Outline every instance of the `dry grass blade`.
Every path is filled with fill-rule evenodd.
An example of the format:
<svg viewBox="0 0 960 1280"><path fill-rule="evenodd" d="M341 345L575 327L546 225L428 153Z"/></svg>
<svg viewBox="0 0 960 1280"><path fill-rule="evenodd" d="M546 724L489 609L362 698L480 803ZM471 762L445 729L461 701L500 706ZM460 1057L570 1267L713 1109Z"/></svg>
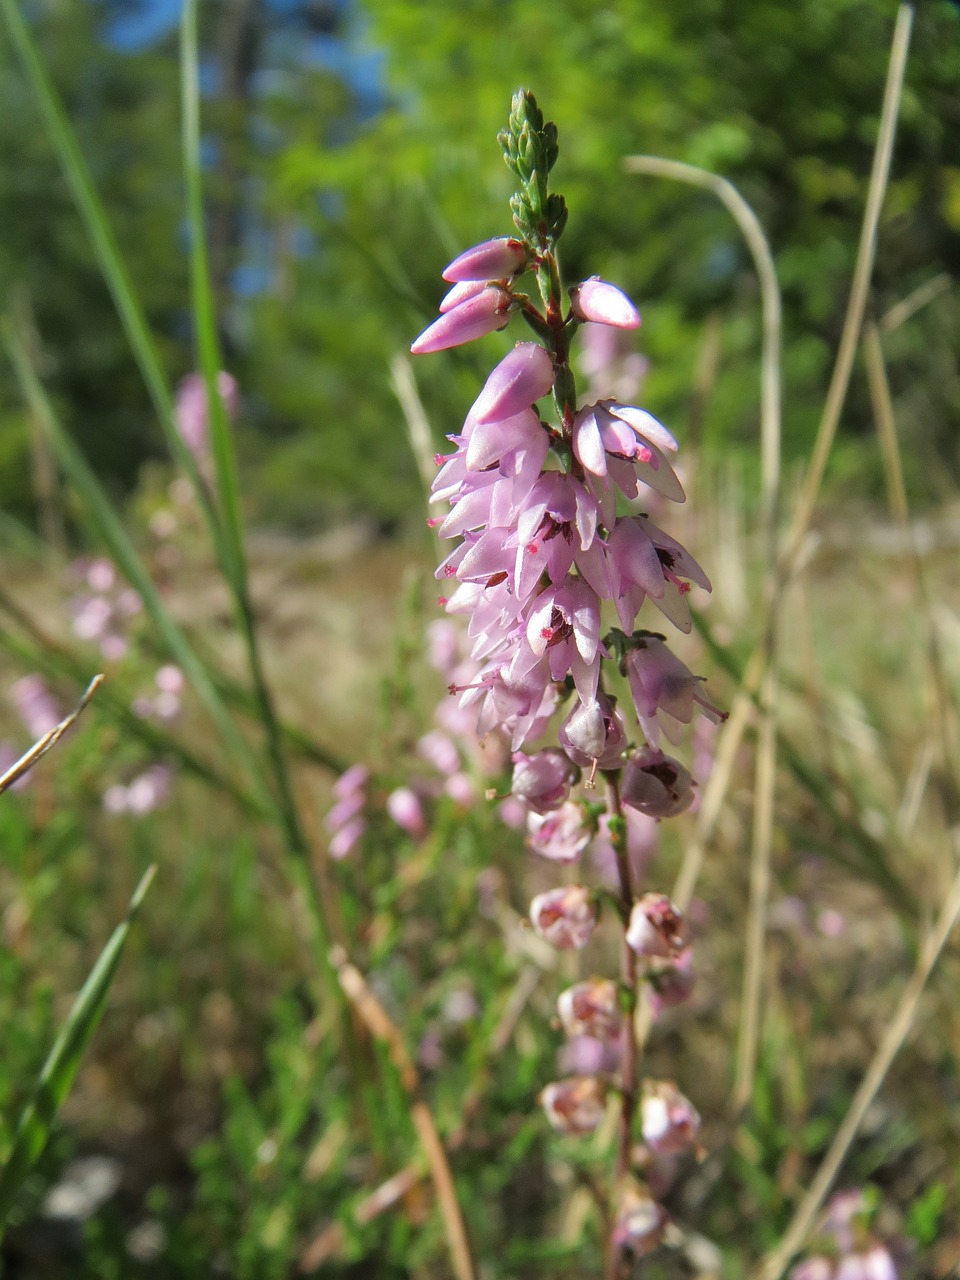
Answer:
<svg viewBox="0 0 960 1280"><path fill-rule="evenodd" d="M418 1095L419 1083L416 1070L400 1032L369 987L359 970L348 962L342 948L336 948L331 958L342 989L359 1016L374 1037L384 1043L397 1070L403 1087L411 1101L411 1118L430 1171L444 1224L454 1272L457 1280L476 1280L476 1271L446 1152L429 1108Z"/></svg>
<svg viewBox="0 0 960 1280"><path fill-rule="evenodd" d="M912 1028L923 991L952 931L960 919L960 871L958 871L935 925L920 950L914 971L905 988L894 1014L831 1145L779 1244L761 1262L755 1273L755 1280L779 1280L793 1256L802 1248L856 1134L890 1067Z"/></svg>
<svg viewBox="0 0 960 1280"><path fill-rule="evenodd" d="M417 388L410 361L404 355L396 354L390 362L390 385L401 406L413 455L423 484L428 493L435 477L434 451L429 424Z"/></svg>
<svg viewBox="0 0 960 1280"><path fill-rule="evenodd" d="M0 794L6 790L27 774L40 758L56 744L64 734L75 722L93 697L105 678L103 674L98 674L93 677L76 708L38 741L0 777Z"/></svg>
<svg viewBox="0 0 960 1280"><path fill-rule="evenodd" d="M767 559L765 589L767 623L762 648L763 676L755 782L755 797L743 997L735 1076L734 1105L745 1106L752 1092L758 1044L770 877L771 847L774 823L777 743L779 618L782 592L780 583L777 532L781 439L781 364L782 310L780 292L771 250L758 218L739 192L724 178L683 164L642 156L626 159L627 170L677 179L709 190L722 201L738 225L751 252L760 283L763 315L763 345L761 367L762 530ZM696 840L689 848L677 883L686 906L701 865L705 846L726 790L735 753L746 722L747 703L739 702L721 748L709 797L705 794Z"/></svg>
<svg viewBox="0 0 960 1280"><path fill-rule="evenodd" d="M853 362L860 335L875 256L879 219L888 180L913 20L913 7L902 3L898 9L884 94L879 133L876 145L855 269L836 361L808 470L794 516L786 556L788 571L802 544L813 513L849 385Z"/></svg>
<svg viewBox="0 0 960 1280"><path fill-rule="evenodd" d="M880 444L891 511L901 530L911 563L910 575L916 586L925 634L929 675L928 714L939 750L940 762L947 777L955 777L955 721L951 713L953 706L949 680L945 671L933 606L936 595L929 584L927 569L914 529L910 526L908 503L892 399L881 340L881 328L870 320L864 327L864 350L870 396Z"/></svg>
<svg viewBox="0 0 960 1280"><path fill-rule="evenodd" d="M885 336L892 333L915 314L951 287L952 281L950 276L944 271L923 284L888 309L881 318L878 326Z"/></svg>

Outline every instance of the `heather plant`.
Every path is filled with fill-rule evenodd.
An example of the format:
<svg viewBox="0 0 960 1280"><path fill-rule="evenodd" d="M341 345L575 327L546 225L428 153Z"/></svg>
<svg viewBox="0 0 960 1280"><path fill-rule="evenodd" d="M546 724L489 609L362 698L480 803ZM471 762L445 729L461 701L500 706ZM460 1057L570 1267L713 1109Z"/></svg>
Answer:
<svg viewBox="0 0 960 1280"><path fill-rule="evenodd" d="M551 1125L563 1134L588 1135L600 1127L611 1077L620 1100L614 1189L606 1215L611 1224L608 1273L613 1278L663 1241L668 1217L636 1174L639 1130L652 1157L694 1149L700 1121L691 1103L669 1082L640 1081L637 1017L640 991L681 991L676 975L690 968L681 912L662 892L641 893L631 864L625 809L660 821L682 813L692 804L695 783L685 766L662 750L662 735L673 743L698 707L716 721L723 717L659 633L635 626L646 600L683 632L692 629L685 597L693 583L709 591L709 580L691 554L634 506L618 512L618 499L638 504L649 490L678 503L685 495L669 460L678 442L650 413L610 397L579 405L570 352L583 323L630 331L641 324L635 305L615 286L594 276L564 291L557 247L569 215L564 199L548 186L559 152L557 131L529 91L519 91L500 141L506 163L521 184L510 202L517 235L487 241L458 256L442 273L453 287L440 304L441 315L411 346L415 355L456 347L523 317L539 340L519 343L493 370L458 433L433 485L433 500L450 503L449 515L436 522L440 537L460 539L436 573L441 582L458 584L440 603L454 616L465 616L477 670L467 683L449 685L461 708L477 707L477 735L505 732L513 752L511 794L525 805L531 849L559 865L578 862L605 811L605 835L614 850L617 878L614 906L622 931L620 982L595 977L560 993L557 1005L565 1031L615 1045L618 1071L580 1074L546 1084L540 1097ZM602 894L582 883L571 883L539 893L530 904L530 923L549 943L562 950L584 950L598 921ZM637 729L628 729L613 691L618 676L627 683ZM557 421L553 422L536 407L551 392ZM621 625L603 634L605 605ZM527 275L535 278L539 299L522 290ZM601 806L591 801L599 780L605 797Z"/></svg>

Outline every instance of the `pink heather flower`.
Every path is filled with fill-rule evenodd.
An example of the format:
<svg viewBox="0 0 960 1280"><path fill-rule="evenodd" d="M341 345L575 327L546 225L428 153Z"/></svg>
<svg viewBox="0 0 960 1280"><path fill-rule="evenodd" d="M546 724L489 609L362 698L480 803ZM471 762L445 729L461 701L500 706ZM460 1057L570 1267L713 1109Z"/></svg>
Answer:
<svg viewBox="0 0 960 1280"><path fill-rule="evenodd" d="M645 1256L653 1252L663 1241L668 1219L666 1210L652 1198L646 1189L638 1184L629 1185L622 1191L617 1211L612 1239L616 1247L637 1257Z"/></svg>
<svg viewBox="0 0 960 1280"><path fill-rule="evenodd" d="M103 797L103 806L106 811L114 814L127 813L135 817L146 816L164 803L168 796L173 777L170 766L155 763L126 785L116 784L107 789Z"/></svg>
<svg viewBox="0 0 960 1280"><path fill-rule="evenodd" d="M639 496L638 480L675 502L685 502L683 489L663 451L676 451L676 441L669 431L646 411L611 401L602 401L580 409L575 417L572 443L575 455L585 470L599 482L598 489L604 494L611 510L614 494L608 483L610 479L629 499Z"/></svg>
<svg viewBox="0 0 960 1280"><path fill-rule="evenodd" d="M73 619L73 631L81 640L93 640L102 638L113 618L113 609L109 602L101 595L84 599Z"/></svg>
<svg viewBox="0 0 960 1280"><path fill-rule="evenodd" d="M206 383L202 374L196 372L186 375L180 382L176 396L175 413L178 430L186 446L198 461L206 459L208 452L209 419ZM239 400L239 388L235 378L224 370L217 374L217 385L228 419L232 420L236 416Z"/></svg>
<svg viewBox="0 0 960 1280"><path fill-rule="evenodd" d="M525 829L527 821L527 809L523 803L512 796L507 796L498 807L499 819L510 829L518 831Z"/></svg>
<svg viewBox="0 0 960 1280"><path fill-rule="evenodd" d="M660 635L646 635L627 651L624 661L638 719L650 746L658 748L661 728L671 743L677 743L681 736L681 724L692 723L695 704L699 705L707 717L717 723L727 717L699 691L704 678L694 676L680 659L671 652Z"/></svg>
<svg viewBox="0 0 960 1280"><path fill-rule="evenodd" d="M684 766L657 749L644 748L635 752L629 759L623 774L621 796L624 803L652 817L660 819L676 816L690 807L694 797L692 779Z"/></svg>
<svg viewBox="0 0 960 1280"><path fill-rule="evenodd" d="M367 801L361 790L346 796L335 804L325 816L324 822L328 830L335 832L348 822L357 817L364 810Z"/></svg>
<svg viewBox="0 0 960 1280"><path fill-rule="evenodd" d="M550 890L535 897L530 904L530 920L536 930L551 944L561 950L576 950L586 946L597 923L597 909L593 895L587 887L574 884Z"/></svg>
<svg viewBox="0 0 960 1280"><path fill-rule="evenodd" d="M880 1245L875 1245L863 1255L864 1271L865 1280L898 1280L898 1274L892 1258L887 1249Z"/></svg>
<svg viewBox="0 0 960 1280"><path fill-rule="evenodd" d="M561 681L570 673L582 701L589 702L596 698L602 652L600 644L600 601L597 594L582 578L567 577L561 584L548 586L535 600L526 625L526 654L522 647L518 650L511 668L511 674L520 675L546 654L550 675L554 681Z"/></svg>
<svg viewBox="0 0 960 1280"><path fill-rule="evenodd" d="M451 737L439 730L430 730L419 739L416 749L418 755L440 773L449 777L458 773L461 768L460 753Z"/></svg>
<svg viewBox="0 0 960 1280"><path fill-rule="evenodd" d="M347 857L352 851L362 837L366 829L366 822L361 816L355 816L345 821L332 835L328 847L328 851L331 858L338 861Z"/></svg>
<svg viewBox="0 0 960 1280"><path fill-rule="evenodd" d="M432 621L426 628L426 635L430 664L442 674L450 674L461 659L462 631L457 624L447 618L440 618Z"/></svg>
<svg viewBox="0 0 960 1280"><path fill-rule="evenodd" d="M152 812L167 799L174 774L168 765L157 764L150 767L131 781L127 788L126 810L136 816L144 816Z"/></svg>
<svg viewBox="0 0 960 1280"><path fill-rule="evenodd" d="M641 957L675 960L683 948L681 932L683 915L665 894L659 893L647 893L633 905L626 937L627 944Z"/></svg>
<svg viewBox="0 0 960 1280"><path fill-rule="evenodd" d="M86 572L86 580L89 587L94 591L100 594L105 594L112 589L116 581L116 571L112 562L104 558L99 558L92 561L89 565Z"/></svg>
<svg viewBox="0 0 960 1280"><path fill-rule="evenodd" d="M426 834L427 828L426 820L420 800L414 791L407 787L400 787L391 792L387 799L386 806L389 816L408 834L415 839L420 839Z"/></svg>
<svg viewBox="0 0 960 1280"><path fill-rule="evenodd" d="M35 740L39 740L56 727L62 718L61 714L42 676L35 673L23 677L15 682L10 689L10 695L16 710L29 735Z"/></svg>
<svg viewBox="0 0 960 1280"><path fill-rule="evenodd" d="M574 1035L562 1046L558 1055L558 1070L565 1074L576 1075L601 1075L610 1074L619 1070L621 1058L621 1044L619 1040L601 1040L588 1035Z"/></svg>
<svg viewBox="0 0 960 1280"><path fill-rule="evenodd" d="M122 784L114 784L105 790L102 801L104 810L109 813L117 814L127 811L127 787Z"/></svg>
<svg viewBox="0 0 960 1280"><path fill-rule="evenodd" d="M176 718L179 714L181 707L180 698L173 692L160 691L152 701L151 711L158 719L168 721Z"/></svg>
<svg viewBox="0 0 960 1280"><path fill-rule="evenodd" d="M641 322L641 315L628 297L617 287L593 276L570 291L573 312L579 320L603 324L621 329L630 330L637 328Z"/></svg>
<svg viewBox="0 0 960 1280"><path fill-rule="evenodd" d="M686 1097L670 1081L657 1081L646 1084L641 1106L641 1121L643 1138L648 1149L657 1155L675 1155L686 1151L695 1145L701 1122L699 1114Z"/></svg>
<svg viewBox="0 0 960 1280"><path fill-rule="evenodd" d="M650 989L650 1007L654 1019L658 1018L665 1009L673 1008L689 999L694 987L695 978L692 966L693 955L691 947L685 947L678 954L675 961L665 963L650 971L646 976Z"/></svg>
<svg viewBox="0 0 960 1280"><path fill-rule="evenodd" d="M824 1256L818 1255L805 1260L800 1263L791 1270L789 1280L834 1280L834 1268L832 1260Z"/></svg>
<svg viewBox="0 0 960 1280"><path fill-rule="evenodd" d="M559 743L572 761L584 768L612 769L618 767L623 752L627 745L626 732L621 718L616 710L616 699L600 693L595 700L586 703L578 702L558 730Z"/></svg>
<svg viewBox="0 0 960 1280"><path fill-rule="evenodd" d="M361 792L369 779L369 771L363 764L355 764L346 770L335 782L332 789L334 796L338 799L344 799L357 792Z"/></svg>
<svg viewBox="0 0 960 1280"><path fill-rule="evenodd" d="M155 683L160 692L178 695L183 692L185 685L184 677L180 669L172 664L167 664L160 667L155 674Z"/></svg>
<svg viewBox="0 0 960 1280"><path fill-rule="evenodd" d="M567 1078L547 1085L540 1094L540 1101L553 1128L565 1134L578 1136L592 1133L602 1121L605 1113L605 1090L603 1085L594 1075Z"/></svg>
<svg viewBox="0 0 960 1280"><path fill-rule="evenodd" d="M449 282L465 282L507 279L525 267L527 258L526 248L520 240L503 237L488 240L465 251L452 261L442 272L443 279Z"/></svg>
<svg viewBox="0 0 960 1280"><path fill-rule="evenodd" d="M471 412L476 422L485 423L515 416L528 409L552 389L555 379L553 362L548 352L536 342L519 343L491 372Z"/></svg>
<svg viewBox="0 0 960 1280"><path fill-rule="evenodd" d="M606 325L587 322L579 329L580 351L579 363L588 381L586 399L613 399L622 403L629 403L637 398L649 366L646 357L630 348L630 340L626 332Z"/></svg>
<svg viewBox="0 0 960 1280"><path fill-rule="evenodd" d="M574 985L561 993L557 1002L558 1013L565 1032L570 1037L584 1035L603 1040L612 1039L618 1035L621 1027L621 1017L617 985L610 980L601 978L593 978Z"/></svg>
<svg viewBox="0 0 960 1280"><path fill-rule="evenodd" d="M461 345L506 326L509 322L511 311L511 296L504 290L489 286L477 294L467 298L441 314L411 345L411 353L422 354L436 352Z"/></svg>
<svg viewBox="0 0 960 1280"><path fill-rule="evenodd" d="M864 1224L869 1215L867 1202L863 1191L857 1187L836 1192L828 1203L824 1227L833 1234L840 1249L844 1251L852 1251L855 1243L857 1227Z"/></svg>
<svg viewBox="0 0 960 1280"><path fill-rule="evenodd" d="M530 812L527 819L528 835L528 846L542 857L561 863L575 862L590 842L591 834L589 827L585 824L582 806L572 801L567 801L554 811L546 813Z"/></svg>
<svg viewBox="0 0 960 1280"><path fill-rule="evenodd" d="M518 752L513 755L514 767L510 791L537 814L544 814L559 807L567 800L571 786L579 779L579 770L563 752L556 748L548 748L531 756Z"/></svg>
<svg viewBox="0 0 960 1280"><path fill-rule="evenodd" d="M332 791L335 803L326 815L324 822L331 835L328 847L330 858L341 860L350 854L366 830L366 823L362 815L366 802L365 787L369 778L369 770L361 764L355 764L346 770L333 785Z"/></svg>
<svg viewBox="0 0 960 1280"><path fill-rule="evenodd" d="M125 638L114 633L110 633L102 637L100 644L100 650L103 657L109 661L119 661L127 652L129 647L128 642Z"/></svg>
<svg viewBox="0 0 960 1280"><path fill-rule="evenodd" d="M457 772L448 777L444 784L444 793L463 809L469 809L477 800L477 788L472 779L466 774L462 772Z"/></svg>

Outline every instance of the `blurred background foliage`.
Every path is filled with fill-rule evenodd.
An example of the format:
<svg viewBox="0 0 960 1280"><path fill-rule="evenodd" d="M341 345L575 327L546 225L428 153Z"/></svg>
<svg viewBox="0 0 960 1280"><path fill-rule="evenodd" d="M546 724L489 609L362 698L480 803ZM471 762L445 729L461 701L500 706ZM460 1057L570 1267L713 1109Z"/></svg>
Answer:
<svg viewBox="0 0 960 1280"><path fill-rule="evenodd" d="M402 0L209 0L201 6L211 249L228 362L245 392L239 439L254 519L306 531L362 516L387 532L421 519L421 490L389 381L389 361L429 319L440 293L439 269L466 244L510 230L505 206L512 187L494 138L516 85L532 87L560 128L562 154L555 178L573 210L562 251L569 280L598 273L622 283L645 313L638 345L650 362L643 401L688 442L693 434L712 457L733 455L751 479L756 456L759 311L754 273L737 231L713 198L660 180L624 176L622 156L647 151L723 172L753 204L773 244L786 304L785 446L788 465L809 447L841 322L868 178L894 6L889 0L700 0L679 6L668 0L556 0L547 16L538 0L409 3ZM33 0L26 9L80 138L173 378L192 368L179 145L175 2L167 0ZM33 322L46 380L71 430L117 494L127 492L163 441L27 88L5 42L1 47L0 277L6 294ZM960 10L933 0L919 7L874 280L873 308L878 314L928 280L960 273ZM955 290L945 290L890 341L888 352L914 501L940 498L958 476L960 307ZM0 504L21 516L34 512L29 423L7 380L0 392ZM471 351L416 366L437 440L460 421L486 357ZM881 482L865 386L854 386L832 475L840 494L878 492Z"/></svg>

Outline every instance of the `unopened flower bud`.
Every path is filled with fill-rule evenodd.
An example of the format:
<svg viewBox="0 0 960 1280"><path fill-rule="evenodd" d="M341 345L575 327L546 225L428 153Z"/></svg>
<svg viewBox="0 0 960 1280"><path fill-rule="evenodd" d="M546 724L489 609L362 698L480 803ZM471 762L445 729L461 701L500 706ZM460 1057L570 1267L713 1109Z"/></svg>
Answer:
<svg viewBox="0 0 960 1280"><path fill-rule="evenodd" d="M405 831L415 839L420 839L426 832L427 826L420 799L410 788L400 787L393 791L387 798L386 806L389 816Z"/></svg>
<svg viewBox="0 0 960 1280"><path fill-rule="evenodd" d="M607 769L616 768L628 742L622 720L616 710L616 699L600 693L595 701L587 703L579 702L560 727L558 736L562 747L571 760L584 768L593 767Z"/></svg>
<svg viewBox="0 0 960 1280"><path fill-rule="evenodd" d="M585 1035L600 1040L612 1039L619 1034L621 1023L621 1015L616 984L608 979L594 978L576 984L561 993L557 1002L558 1013L567 1036Z"/></svg>
<svg viewBox="0 0 960 1280"><path fill-rule="evenodd" d="M488 240L465 251L450 263L442 273L443 279L449 282L467 282L505 279L525 267L527 252L523 242L512 238L502 237Z"/></svg>
<svg viewBox="0 0 960 1280"><path fill-rule="evenodd" d="M332 789L334 795L341 800L361 791L369 779L369 770L363 764L355 764L346 770L335 782Z"/></svg>
<svg viewBox="0 0 960 1280"><path fill-rule="evenodd" d="M682 914L666 895L658 893L648 893L635 903L632 909L626 939L628 944L639 956L675 960L683 949L683 941L681 936Z"/></svg>
<svg viewBox="0 0 960 1280"><path fill-rule="evenodd" d="M502 289L490 287L452 307L424 330L411 346L411 353L420 354L436 352L464 344L506 326L509 321L511 300L510 295Z"/></svg>
<svg viewBox="0 0 960 1280"><path fill-rule="evenodd" d="M347 857L352 851L362 837L366 829L366 823L362 816L357 815L349 819L332 834L328 846L328 853L331 858L338 861Z"/></svg>
<svg viewBox="0 0 960 1280"><path fill-rule="evenodd" d="M678 761L653 748L645 748L633 753L624 770L621 793L623 802L650 816L658 819L672 817L684 811L692 804L694 797L692 780L688 770Z"/></svg>
<svg viewBox="0 0 960 1280"><path fill-rule="evenodd" d="M564 752L556 748L548 748L529 756L517 751L513 756L514 768L511 784L511 792L537 813L542 814L559 807L568 798L571 785L578 780L579 771Z"/></svg>
<svg viewBox="0 0 960 1280"><path fill-rule="evenodd" d="M638 328L641 322L640 313L627 296L617 287L594 276L571 290L570 296L574 314L581 320L594 322L628 330Z"/></svg>
<svg viewBox="0 0 960 1280"><path fill-rule="evenodd" d="M582 1135L592 1133L602 1121L605 1111L605 1088L596 1076L578 1076L547 1084L539 1097L550 1123L558 1131L572 1135Z"/></svg>
<svg viewBox="0 0 960 1280"><path fill-rule="evenodd" d="M439 304L438 309L440 313L444 314L467 300L480 294L488 286L482 281L470 281L456 284L448 291Z"/></svg>
<svg viewBox="0 0 960 1280"><path fill-rule="evenodd" d="M585 822L581 805L568 800L557 809L545 814L529 813L527 821L529 847L541 856L557 862L566 863L576 861L590 842L592 832Z"/></svg>
<svg viewBox="0 0 960 1280"><path fill-rule="evenodd" d="M641 1105L641 1118L643 1138L647 1147L657 1155L672 1155L681 1153L695 1145L700 1126L700 1116L688 1099L669 1081L648 1082Z"/></svg>
<svg viewBox="0 0 960 1280"><path fill-rule="evenodd" d="M530 920L536 930L551 944L561 950L581 949L586 946L597 923L597 909L593 895L587 887L575 884L554 889L538 895L532 901L530 907Z"/></svg>
<svg viewBox="0 0 960 1280"><path fill-rule="evenodd" d="M652 1253L663 1241L668 1219L667 1211L652 1198L647 1190L638 1183L630 1183L621 1192L614 1225L613 1242L616 1247L639 1257Z"/></svg>
<svg viewBox="0 0 960 1280"><path fill-rule="evenodd" d="M555 379L554 365L549 353L536 342L518 344L492 371L471 411L475 421L479 423L495 421L515 416L527 409L552 389Z"/></svg>

